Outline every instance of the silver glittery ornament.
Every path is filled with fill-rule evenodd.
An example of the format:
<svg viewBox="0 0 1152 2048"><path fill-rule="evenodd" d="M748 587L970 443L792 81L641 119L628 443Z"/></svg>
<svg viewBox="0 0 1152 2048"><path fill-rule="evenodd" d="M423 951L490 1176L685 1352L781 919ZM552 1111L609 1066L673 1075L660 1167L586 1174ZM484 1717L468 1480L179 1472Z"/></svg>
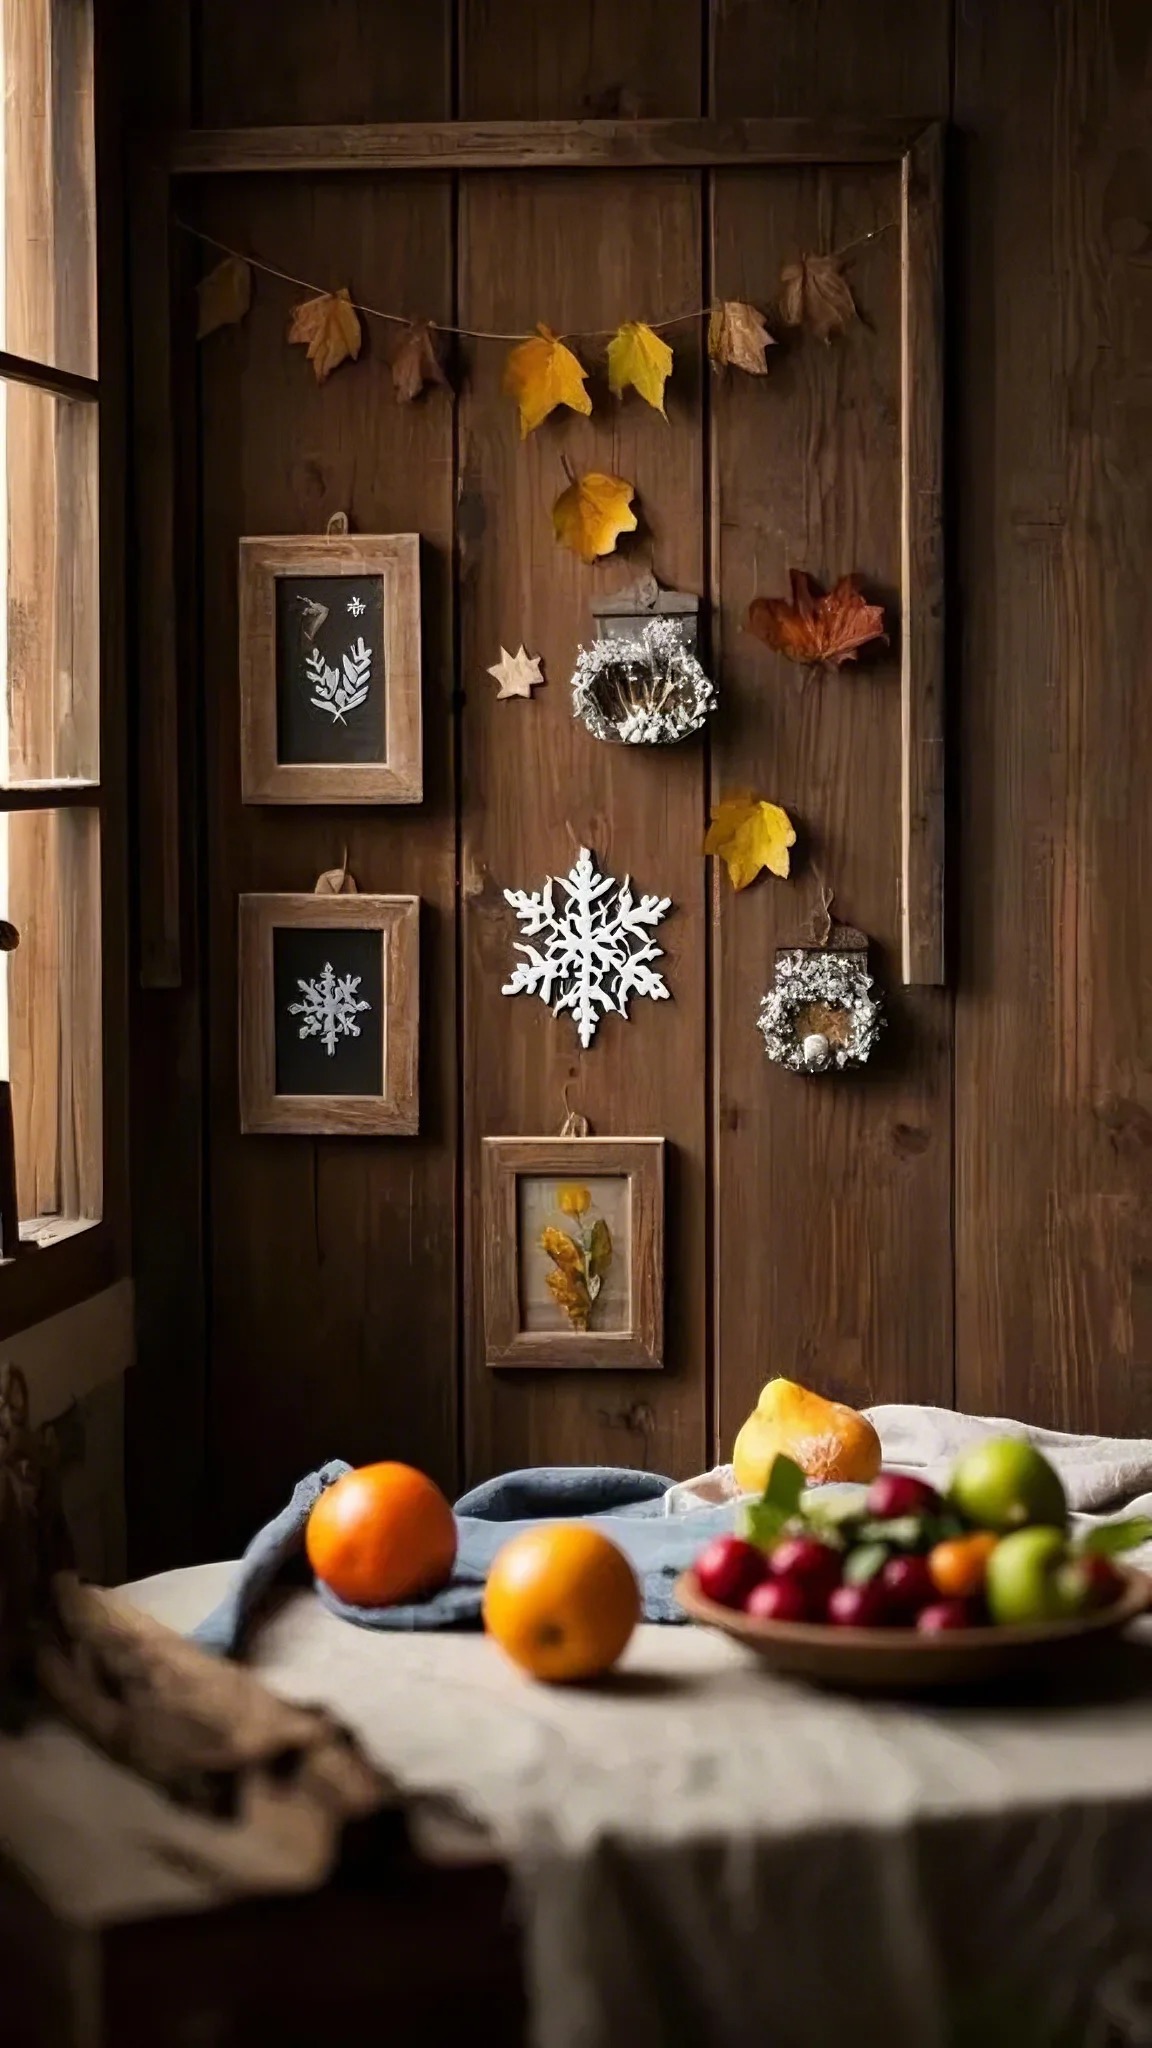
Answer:
<svg viewBox="0 0 1152 2048"><path fill-rule="evenodd" d="M867 940L847 927L837 927L832 944L781 949L776 954L774 983L762 1001L758 1021L769 1059L793 1072L812 1075L864 1065L874 1050L883 1022L881 1002L868 969Z"/></svg>
<svg viewBox="0 0 1152 2048"><path fill-rule="evenodd" d="M634 639L604 638L579 651L572 681L573 711L595 738L629 744L669 744L700 729L717 702L715 687L692 652L687 650L680 625L674 619L656 618L642 627Z"/></svg>

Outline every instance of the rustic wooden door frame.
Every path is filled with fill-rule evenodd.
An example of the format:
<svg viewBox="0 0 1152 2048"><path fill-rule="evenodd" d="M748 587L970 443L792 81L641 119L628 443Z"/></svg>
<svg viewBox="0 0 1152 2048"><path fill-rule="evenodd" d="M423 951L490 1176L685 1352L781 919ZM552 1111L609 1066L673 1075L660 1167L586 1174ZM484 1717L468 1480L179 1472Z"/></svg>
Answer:
<svg viewBox="0 0 1152 2048"><path fill-rule="evenodd" d="M901 841L900 920L902 978L906 985L942 985L946 979L944 920L944 577L942 491L943 403L943 125L940 121L771 119L735 120L511 121L198 129L138 141L131 183L131 282L134 349L133 432L138 571L140 982L146 988L179 987L182 981L178 731L178 658L171 600L176 557L171 360L173 179L191 176L278 173L778 167L898 163L901 171Z"/></svg>

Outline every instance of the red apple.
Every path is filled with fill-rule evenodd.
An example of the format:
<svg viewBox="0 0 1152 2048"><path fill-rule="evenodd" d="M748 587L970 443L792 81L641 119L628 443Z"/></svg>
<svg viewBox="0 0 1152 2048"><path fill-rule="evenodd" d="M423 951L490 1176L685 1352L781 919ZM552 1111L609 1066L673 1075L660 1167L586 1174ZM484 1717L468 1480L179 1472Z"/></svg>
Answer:
<svg viewBox="0 0 1152 2048"><path fill-rule="evenodd" d="M932 1634L976 1626L976 1614L971 1604L963 1599L956 1598L936 1601L922 1609L916 1618L915 1627L920 1632Z"/></svg>
<svg viewBox="0 0 1152 2048"><path fill-rule="evenodd" d="M696 1560L695 1569L700 1588L705 1596L727 1607L741 1608L753 1587L766 1577L768 1566L764 1551L736 1536L721 1536L709 1541Z"/></svg>
<svg viewBox="0 0 1152 2048"><path fill-rule="evenodd" d="M866 1503L867 1514L874 1519L886 1520L941 1511L942 1500L936 1490L925 1482L914 1477L893 1472L881 1472L869 1487Z"/></svg>
<svg viewBox="0 0 1152 2048"><path fill-rule="evenodd" d="M789 1536L780 1540L770 1554L770 1568L774 1576L795 1581L803 1587L811 1603L821 1604L839 1583L841 1572L841 1556L827 1544L806 1536Z"/></svg>
<svg viewBox="0 0 1152 2048"><path fill-rule="evenodd" d="M827 1618L832 1625L860 1628L872 1628L885 1626L891 1622L892 1617L887 1598L881 1585L875 1579L860 1585L841 1585L835 1588L828 1599Z"/></svg>
<svg viewBox="0 0 1152 2048"><path fill-rule="evenodd" d="M802 1586L793 1578L770 1577L752 1588L744 1603L744 1612L753 1618L771 1621L800 1622L812 1619L809 1602Z"/></svg>
<svg viewBox="0 0 1152 2048"><path fill-rule="evenodd" d="M919 1555L901 1555L889 1558L877 1576L894 1616L910 1622L925 1607L937 1604L939 1596L926 1559Z"/></svg>

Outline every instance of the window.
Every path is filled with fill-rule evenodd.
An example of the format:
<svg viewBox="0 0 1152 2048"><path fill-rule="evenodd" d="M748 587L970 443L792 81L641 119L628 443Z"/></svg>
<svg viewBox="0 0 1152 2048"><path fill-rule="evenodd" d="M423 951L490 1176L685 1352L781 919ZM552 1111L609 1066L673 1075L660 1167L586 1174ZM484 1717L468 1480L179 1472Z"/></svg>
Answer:
<svg viewBox="0 0 1152 2048"><path fill-rule="evenodd" d="M0 953L0 1075L10 1083L19 1243L2 1242L0 1309L21 1268L52 1265L68 1240L96 1235L103 1208L100 673L98 503L99 407L96 354L94 117L91 0L0 0L0 671L5 683L0 733L0 913L20 936L16 948ZM39 1288L47 1311L63 1301Z"/></svg>

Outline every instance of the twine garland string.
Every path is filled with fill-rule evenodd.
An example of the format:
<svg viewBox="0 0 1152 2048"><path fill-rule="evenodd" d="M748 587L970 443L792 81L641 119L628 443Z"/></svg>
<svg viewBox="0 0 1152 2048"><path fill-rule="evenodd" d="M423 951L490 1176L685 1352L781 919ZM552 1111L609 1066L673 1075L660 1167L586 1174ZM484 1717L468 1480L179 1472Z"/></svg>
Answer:
<svg viewBox="0 0 1152 2048"><path fill-rule="evenodd" d="M329 296L325 287L290 273L258 257L239 249L178 216L175 223L180 230L226 257L245 263L253 269L292 285L316 297ZM436 332L468 339L516 343L534 339L538 329L507 332L478 329L438 322L429 322ZM413 316L402 315L350 298L349 303L358 314L408 328L419 324ZM715 308L711 304L643 324L657 332L709 317ZM838 262L851 253L897 228L899 223L892 220L831 252L828 260ZM575 339L591 341L611 339L618 327L601 330L575 330L555 336L560 342Z"/></svg>

